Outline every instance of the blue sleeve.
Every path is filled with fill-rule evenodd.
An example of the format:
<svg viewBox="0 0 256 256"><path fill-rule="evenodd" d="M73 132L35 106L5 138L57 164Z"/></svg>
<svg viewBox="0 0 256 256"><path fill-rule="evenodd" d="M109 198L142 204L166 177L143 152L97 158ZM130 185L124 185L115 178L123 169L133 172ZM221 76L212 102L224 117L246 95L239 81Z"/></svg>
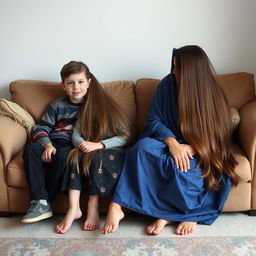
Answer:
<svg viewBox="0 0 256 256"><path fill-rule="evenodd" d="M159 140L162 140L168 137L172 137L177 138L175 132L173 132L172 128L176 128L177 119L175 123L174 121L176 118L177 113L176 108L172 109L172 105L175 106L176 104L172 102L172 98L176 99L176 95L171 95L175 93L170 86L173 81L170 76L166 76L160 83L152 99L147 118L146 128L143 137L149 136ZM175 113L175 116L172 114Z"/></svg>

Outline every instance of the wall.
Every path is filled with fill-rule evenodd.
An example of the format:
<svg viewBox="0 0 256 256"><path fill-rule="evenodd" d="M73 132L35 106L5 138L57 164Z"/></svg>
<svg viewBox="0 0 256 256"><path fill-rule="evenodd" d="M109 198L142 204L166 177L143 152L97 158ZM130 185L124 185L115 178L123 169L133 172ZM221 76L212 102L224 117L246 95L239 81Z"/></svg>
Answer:
<svg viewBox="0 0 256 256"><path fill-rule="evenodd" d="M1 72L0 81L0 97L9 98L8 85L11 81L18 79L30 79L54 81L59 81L59 71L64 64L71 60L81 60L88 64L92 71L101 82L123 79L134 80L143 77L161 78L169 72L172 47L178 47L188 44L198 44L206 51L218 73L226 73L242 71L256 74L256 0L195 0L92 0L36 0L0 0L0 68Z"/></svg>

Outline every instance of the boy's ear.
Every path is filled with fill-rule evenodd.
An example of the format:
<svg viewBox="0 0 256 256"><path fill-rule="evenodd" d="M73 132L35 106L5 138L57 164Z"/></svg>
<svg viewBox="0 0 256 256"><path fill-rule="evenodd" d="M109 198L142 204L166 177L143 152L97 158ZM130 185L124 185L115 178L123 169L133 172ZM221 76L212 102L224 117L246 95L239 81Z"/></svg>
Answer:
<svg viewBox="0 0 256 256"><path fill-rule="evenodd" d="M65 91L65 86L63 82L61 82L61 86L64 91Z"/></svg>
<svg viewBox="0 0 256 256"><path fill-rule="evenodd" d="M88 81L89 83L90 85L91 79L90 77Z"/></svg>

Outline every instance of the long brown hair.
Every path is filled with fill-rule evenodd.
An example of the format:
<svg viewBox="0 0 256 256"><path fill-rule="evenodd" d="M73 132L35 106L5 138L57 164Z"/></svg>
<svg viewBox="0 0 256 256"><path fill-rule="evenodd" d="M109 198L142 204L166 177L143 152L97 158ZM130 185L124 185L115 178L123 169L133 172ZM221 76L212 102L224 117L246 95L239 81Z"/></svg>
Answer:
<svg viewBox="0 0 256 256"><path fill-rule="evenodd" d="M178 49L173 53L176 60L176 76L178 96L178 103L179 119L182 133L184 138L196 151L199 157L199 165L203 170L202 178L205 178L206 187L211 190L215 190L219 189L222 175L225 174L231 178L233 185L237 185L239 181L239 176L233 171L237 163L232 153L232 131L230 110L224 93L214 77L214 70L205 52L198 46L191 45L182 47Z"/></svg>
<svg viewBox="0 0 256 256"><path fill-rule="evenodd" d="M73 73L77 73L76 69L77 70L84 72L86 77L90 82L88 90L86 95L83 101L81 110L78 117L80 121L80 126L81 136L86 140L93 142L99 142L105 139L106 135L113 136L120 136L124 138L127 142L128 145L131 141L131 135L129 123L117 104L106 92L98 81L85 64L81 62L70 62L68 66L63 73L65 73L66 77ZM75 165L79 172L79 149L75 148L68 154L67 164L72 163L70 164ZM90 152L83 155L82 168L85 174L89 174L89 168L91 160L95 152ZM78 66L82 65L82 68L75 68L76 64Z"/></svg>

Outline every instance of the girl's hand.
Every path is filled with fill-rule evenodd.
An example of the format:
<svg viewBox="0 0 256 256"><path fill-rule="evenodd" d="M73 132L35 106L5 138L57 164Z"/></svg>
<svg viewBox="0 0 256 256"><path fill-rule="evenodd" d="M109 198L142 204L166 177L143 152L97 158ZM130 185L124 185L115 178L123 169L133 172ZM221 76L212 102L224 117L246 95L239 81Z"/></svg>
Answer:
<svg viewBox="0 0 256 256"><path fill-rule="evenodd" d="M52 144L45 144L44 147L44 151L41 157L41 158L44 162L48 163L52 162L52 155L55 155L57 150L56 149Z"/></svg>
<svg viewBox="0 0 256 256"><path fill-rule="evenodd" d="M177 168L178 168L183 172L188 172L186 171L190 169L190 159L193 159L193 155L194 151L192 147L189 145L181 144L174 138L170 137L165 139L164 142L169 148L169 150L174 159L175 164Z"/></svg>
<svg viewBox="0 0 256 256"><path fill-rule="evenodd" d="M193 157L196 153L195 149L190 145L188 144L181 144L185 149L187 152L190 159L193 159Z"/></svg>
<svg viewBox="0 0 256 256"><path fill-rule="evenodd" d="M94 142L84 141L86 142L82 142L79 146L79 148L83 153L87 153L101 149L105 148L104 147L102 143L100 142Z"/></svg>

